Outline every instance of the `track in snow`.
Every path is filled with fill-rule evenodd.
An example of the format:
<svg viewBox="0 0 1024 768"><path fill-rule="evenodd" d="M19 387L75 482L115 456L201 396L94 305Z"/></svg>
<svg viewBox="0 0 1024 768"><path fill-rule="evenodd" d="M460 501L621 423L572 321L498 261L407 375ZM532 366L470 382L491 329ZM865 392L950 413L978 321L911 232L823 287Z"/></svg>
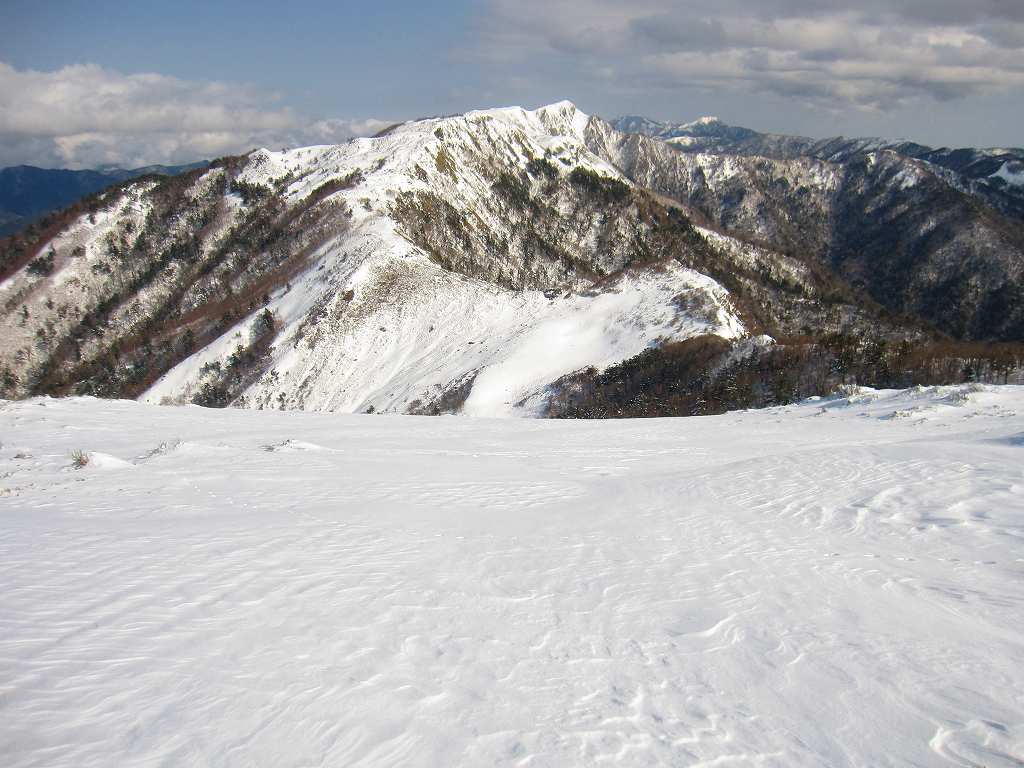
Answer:
<svg viewBox="0 0 1024 768"><path fill-rule="evenodd" d="M517 765L1014 766L1024 762L1024 389L1013 387L885 393L712 418L570 423L352 416L153 407L83 399L2 404L0 417L0 745L7 765ZM88 468L71 470L69 453L80 448L94 453Z"/></svg>

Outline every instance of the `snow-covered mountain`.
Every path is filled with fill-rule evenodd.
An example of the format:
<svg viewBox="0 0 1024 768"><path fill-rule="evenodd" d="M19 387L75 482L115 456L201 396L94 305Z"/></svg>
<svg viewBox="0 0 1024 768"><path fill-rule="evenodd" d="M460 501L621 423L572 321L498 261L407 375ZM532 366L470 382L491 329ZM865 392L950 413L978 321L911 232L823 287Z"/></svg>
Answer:
<svg viewBox="0 0 1024 768"><path fill-rule="evenodd" d="M613 123L621 129L591 142L595 149L637 182L681 202L730 232L756 238L788 252L806 253L896 313L920 317L958 338L1024 340L1024 203L1024 149L933 149L919 144L878 139L814 139L758 133L708 118L685 124L667 124L629 116Z"/></svg>
<svg viewBox="0 0 1024 768"><path fill-rule="evenodd" d="M68 384L105 394L140 394L147 402L188 401L343 410L434 411L462 406L470 413L505 413L541 401L546 385L577 369L618 362L661 340L711 333L735 339L745 330L726 289L686 260L686 253L707 243L689 224L586 149L582 133L589 119L568 103L533 111L495 110L403 125L377 138L283 152L260 150L175 179L126 185L69 221L36 255L27 248L2 284L3 364L18 393Z"/></svg>
<svg viewBox="0 0 1024 768"><path fill-rule="evenodd" d="M757 132L748 128L729 125L715 117L705 117L686 123L663 122L632 114L614 120L610 124L620 132L644 135L665 141L681 152L754 156L786 161L804 158L811 158L835 164L855 163L870 155L889 154L908 160L920 161L953 186L983 200L1005 214L1024 220L1024 148L935 148L908 140L895 140L876 137L862 138L831 137L823 139Z"/></svg>
<svg viewBox="0 0 1024 768"><path fill-rule="evenodd" d="M728 125L715 116L705 116L693 121L682 123L662 122L638 115L626 115L611 121L610 125L619 132L641 134L671 142L679 147L715 150L733 149L744 146L744 142L757 138L763 135L746 128Z"/></svg>
<svg viewBox="0 0 1024 768"><path fill-rule="evenodd" d="M935 317L923 311L901 318L902 304L869 295L847 280L835 237L845 223L836 202L855 189L842 166L818 158L781 159L681 152L665 141L623 132L565 102L530 111L511 107L406 123L372 138L279 152L262 149L178 177L135 181L67 210L47 231L5 242L0 256L0 384L8 395L73 392L168 402L324 410L497 415L546 413L567 376L602 370L656 347L701 337L732 343L751 337L866 333L894 339L921 338ZM988 250L1015 248L1017 241L985 221L957 229L953 255L970 249L980 293L1020 285L1020 266L1004 269ZM877 174L885 191L945 183L926 168L889 170L882 156ZM995 335L1013 335L1018 312L991 324ZM715 134L719 124L705 119L689 130Z"/></svg>

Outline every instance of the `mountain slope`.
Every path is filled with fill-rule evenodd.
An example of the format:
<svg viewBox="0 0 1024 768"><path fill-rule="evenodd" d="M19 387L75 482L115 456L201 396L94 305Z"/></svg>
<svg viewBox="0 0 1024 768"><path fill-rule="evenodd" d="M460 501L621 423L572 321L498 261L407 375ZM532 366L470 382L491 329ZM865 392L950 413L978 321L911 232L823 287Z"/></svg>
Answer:
<svg viewBox="0 0 1024 768"><path fill-rule="evenodd" d="M920 317L958 339L1024 340L1024 210L1024 189L983 174L1024 166L1024 152L932 150L921 145L884 143L879 140L815 140L757 134L709 119L678 127L628 117L617 124L655 135L625 134L595 120L587 139L590 147L638 183L680 201L719 226L758 239L786 252L807 254L854 286L863 286L874 299L894 312Z"/></svg>
<svg viewBox="0 0 1024 768"><path fill-rule="evenodd" d="M597 373L655 347L701 337L714 349L747 338L871 337L904 341L935 337L926 320L938 323L975 299L968 291L959 304L924 306L894 299L856 269L858 260L833 250L842 212L875 203L836 204L855 191L844 166L811 158L787 161L753 157L680 153L664 141L623 133L564 102L530 112L514 107L407 123L374 138L280 152L262 149L172 178L143 178L91 198L60 214L50 228L0 245L0 385L8 396L75 393L221 406L422 413L547 414L572 377ZM990 236L989 222L980 212L977 233L950 235L981 263L979 289L986 297L1015 280L980 243ZM927 281L947 239L936 238L908 279ZM1010 335L1019 314L1015 309L988 325ZM883 189L912 189L906 178L879 173ZM909 253L922 241L916 229L904 228ZM969 330L980 326L976 315L960 321Z"/></svg>
<svg viewBox="0 0 1024 768"><path fill-rule="evenodd" d="M545 385L578 368L615 363L658 341L711 333L734 339L744 328L727 291L699 268L714 248L682 218L627 182L583 146L581 133L589 118L565 103L534 112L498 110L404 125L379 138L285 152L259 151L172 179L131 184L100 199L2 285L5 381L12 391L71 391L175 401L323 409L437 411L465 407L473 413L505 413L542 399ZM564 348L551 349L545 340L557 328ZM59 301L59 290L74 297L74 302Z"/></svg>
<svg viewBox="0 0 1024 768"><path fill-rule="evenodd" d="M925 163L956 188L978 197L1003 214L1024 220L1024 148L978 148L938 149L907 140L833 137L822 139L756 132L751 129L729 125L714 117L707 117L688 123L665 123L638 116L624 116L611 122L611 126L619 132L645 135L667 142L681 152L753 156L782 160L809 158L837 164L860 160L872 153L888 152Z"/></svg>

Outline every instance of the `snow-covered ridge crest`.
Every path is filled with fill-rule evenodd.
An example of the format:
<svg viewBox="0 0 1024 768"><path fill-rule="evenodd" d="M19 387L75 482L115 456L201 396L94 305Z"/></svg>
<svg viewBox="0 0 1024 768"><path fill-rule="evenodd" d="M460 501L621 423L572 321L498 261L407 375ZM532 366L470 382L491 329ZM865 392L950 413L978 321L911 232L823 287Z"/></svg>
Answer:
<svg viewBox="0 0 1024 768"><path fill-rule="evenodd" d="M145 401L349 411L440 412L504 415L542 413L547 385L582 368L602 369L666 341L708 333L734 339L746 333L727 291L687 256L685 230L661 206L586 145L595 120L565 100L533 110L511 107L404 123L369 139L276 151L265 147L184 180L182 186L129 187L112 208L96 215L95 235L85 226L85 260L57 237L54 274L43 281L24 271L3 286L23 297L29 317L16 345L0 348L0 363L13 366L21 382L52 381L76 391L141 396ZM47 284L72 279L85 287L81 305L91 327L102 324L105 333L84 343L60 341L80 335L80 319L61 304L47 305ZM83 361L107 356L115 343L123 360L82 389ZM139 271L119 274L121 254L129 252ZM30 343L42 326L55 336L53 343ZM135 355L140 342L158 345L158 354ZM9 311L0 323L15 328L24 318Z"/></svg>
<svg viewBox="0 0 1024 768"><path fill-rule="evenodd" d="M834 162L808 157L784 160L714 152L682 152L661 140L621 131L565 101L530 110L512 107L417 120L350 142L277 151L263 148L174 180L133 184L113 192L41 247L48 256L20 269L2 284L5 302L0 309L0 386L13 397L33 393L85 393L162 402L297 409L498 415L543 413L552 384L612 366L653 347L706 335L737 341L751 333L855 332L881 324L885 332L902 333L807 258L827 247L832 207L851 180ZM926 166L904 175L887 154L857 178L894 194L924 194L935 186Z"/></svg>
<svg viewBox="0 0 1024 768"><path fill-rule="evenodd" d="M276 177L296 176L286 191L290 199L303 199L323 176L322 167L371 169L361 183L337 194L350 204L354 226L338 250L346 251L339 264L332 252L324 254L328 267L306 276L308 283L269 307L283 322L271 377L254 382L244 393L246 404L349 411L404 411L429 408L469 381L465 412L481 415L531 413L543 408L543 390L548 384L575 369L613 364L662 340L709 332L729 338L743 333L723 288L697 272L670 269L668 273L637 273L588 297L574 295L594 279L545 273L513 279L538 284L536 290L500 290L492 284L503 276L485 273L484 280L455 276L409 242L393 218L397 202L442 196L456 211L472 211L477 223L498 237L515 237L506 218L515 214L504 207L494 211L486 202L494 197L493 181L478 168L482 160L473 143L483 134L516 154L499 159L507 167L521 167L528 159L552 158L545 172L561 177L570 166L623 180L615 169L586 150L581 137L589 118L567 102L529 112L520 108L484 110L457 117L406 123L383 137L359 140L340 147L312 147L279 154L260 149L241 176L252 183L271 184ZM208 372L249 342L248 318L209 347L176 367L145 393L146 401L161 402L192 399L207 384ZM674 297L685 291L707 293L710 304L718 308L710 319L681 317ZM336 275L328 292L317 289L324 272ZM570 292L554 297L543 289L564 286L568 277ZM578 235L582 249L590 247L591 237L585 230ZM307 320L312 312L321 313L314 325Z"/></svg>

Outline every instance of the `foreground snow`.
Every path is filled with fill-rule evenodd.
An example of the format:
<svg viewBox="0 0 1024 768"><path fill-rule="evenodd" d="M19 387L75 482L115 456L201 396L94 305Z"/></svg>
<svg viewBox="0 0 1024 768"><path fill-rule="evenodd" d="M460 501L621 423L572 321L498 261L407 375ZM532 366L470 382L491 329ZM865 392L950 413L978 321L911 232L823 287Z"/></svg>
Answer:
<svg viewBox="0 0 1024 768"><path fill-rule="evenodd" d="M126 402L40 400L0 405L0 749L10 766L209 765L521 765L1012 766L1024 759L1024 388L863 393L786 408L697 419L562 423L162 408ZM71 467L76 448L90 453L85 469Z"/></svg>

